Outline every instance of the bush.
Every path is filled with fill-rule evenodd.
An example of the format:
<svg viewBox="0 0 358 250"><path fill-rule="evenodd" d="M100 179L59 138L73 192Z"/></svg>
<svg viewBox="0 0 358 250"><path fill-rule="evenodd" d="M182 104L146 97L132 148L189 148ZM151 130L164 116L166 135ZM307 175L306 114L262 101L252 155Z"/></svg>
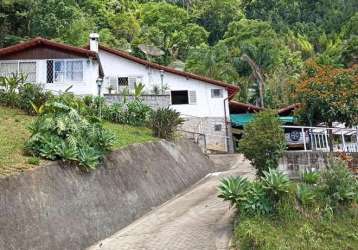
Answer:
<svg viewBox="0 0 358 250"><path fill-rule="evenodd" d="M19 87L24 84L25 79L23 75L17 75L15 74L9 77L0 77L0 87L2 87L2 90L0 90L0 103L5 106L16 107L18 107L19 96L16 92Z"/></svg>
<svg viewBox="0 0 358 250"><path fill-rule="evenodd" d="M309 184L317 184L318 180L319 180L320 176L319 172L317 172L310 170L305 170L302 174L301 178L304 183Z"/></svg>
<svg viewBox="0 0 358 250"><path fill-rule="evenodd" d="M283 129L281 127L281 123L274 111L265 111L257 114L255 120L248 124L244 129L244 137L239 143L239 149L252 164L256 168L257 172L256 171L257 176L263 176L263 172L268 170L270 168L277 168L279 159L282 155L285 148L285 141Z"/></svg>
<svg viewBox="0 0 358 250"><path fill-rule="evenodd" d="M52 94L48 91L44 91L42 87L41 86L29 83L25 83L25 84L20 86L18 89L18 93L19 99L17 104L18 108L19 108L27 113L28 114L33 115L37 114L36 109L38 109L43 105L51 98L52 98Z"/></svg>
<svg viewBox="0 0 358 250"><path fill-rule="evenodd" d="M31 136L25 146L27 151L34 156L38 156L52 160L61 160L73 162L86 169L95 169L104 155L110 148L115 138L110 133L103 129L102 124L91 122L81 116L77 110L65 104L54 101L46 104L44 110L33 123L30 128Z"/></svg>
<svg viewBox="0 0 358 250"><path fill-rule="evenodd" d="M266 189L270 197L273 201L278 202L282 197L283 196L289 192L289 188L290 182L288 176L277 170L273 169L269 169L268 171L264 171L263 174L264 175L261 179L264 189Z"/></svg>
<svg viewBox="0 0 358 250"><path fill-rule="evenodd" d="M250 182L241 177L231 177L224 179L221 181L218 189L219 193L218 197L223 199L226 201L230 201L231 205L235 206L239 212L251 216L269 214L273 213L275 210L279 201L289 192L289 187L290 183L287 176L277 170L269 169L269 171L264 173L265 176L258 181Z"/></svg>
<svg viewBox="0 0 358 250"><path fill-rule="evenodd" d="M134 126L144 126L146 123L151 110L149 106L145 104L139 99L136 99L131 101L122 103L115 103L110 106L106 107L103 114L105 119L109 121L122 124L126 124Z"/></svg>
<svg viewBox="0 0 358 250"><path fill-rule="evenodd" d="M329 206L333 207L337 207L337 205L348 205L358 200L357 198L358 194L358 184L356 179L348 169L346 165L343 161L337 160L331 160L328 167L321 175L320 180L318 184L319 192L322 197Z"/></svg>
<svg viewBox="0 0 358 250"><path fill-rule="evenodd" d="M165 139L170 140L174 139L175 132L178 126L184 122L184 120L180 117L180 113L176 111L169 108L159 108L158 110L154 110L150 113L149 122L149 126L152 130L154 136Z"/></svg>
<svg viewBox="0 0 358 250"><path fill-rule="evenodd" d="M219 193L218 197L230 202L232 206L237 206L235 207L239 208L241 204L246 198L248 194L248 191L250 184L248 180L239 176L240 177L229 177L225 179L221 180L219 187L218 186Z"/></svg>
<svg viewBox="0 0 358 250"><path fill-rule="evenodd" d="M316 195L315 194L314 190L310 187L306 185L298 185L297 188L296 195L297 199L302 206L305 207L312 206L315 202Z"/></svg>

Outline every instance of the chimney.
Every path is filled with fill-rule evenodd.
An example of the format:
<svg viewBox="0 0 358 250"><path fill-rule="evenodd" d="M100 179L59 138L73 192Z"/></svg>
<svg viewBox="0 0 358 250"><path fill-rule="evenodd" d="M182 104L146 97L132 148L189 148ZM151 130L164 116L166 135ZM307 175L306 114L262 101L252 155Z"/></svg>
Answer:
<svg viewBox="0 0 358 250"><path fill-rule="evenodd" d="M90 36L90 50L98 53L99 45L99 34L97 33L91 33Z"/></svg>

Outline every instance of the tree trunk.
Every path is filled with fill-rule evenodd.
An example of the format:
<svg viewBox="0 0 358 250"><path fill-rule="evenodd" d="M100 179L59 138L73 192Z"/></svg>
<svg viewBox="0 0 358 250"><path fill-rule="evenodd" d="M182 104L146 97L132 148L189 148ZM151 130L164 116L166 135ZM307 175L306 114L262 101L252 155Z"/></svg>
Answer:
<svg viewBox="0 0 358 250"><path fill-rule="evenodd" d="M328 142L330 150L330 152L333 152L333 131L329 129L328 132ZM331 128L332 128L333 124L332 122L328 122L328 127Z"/></svg>

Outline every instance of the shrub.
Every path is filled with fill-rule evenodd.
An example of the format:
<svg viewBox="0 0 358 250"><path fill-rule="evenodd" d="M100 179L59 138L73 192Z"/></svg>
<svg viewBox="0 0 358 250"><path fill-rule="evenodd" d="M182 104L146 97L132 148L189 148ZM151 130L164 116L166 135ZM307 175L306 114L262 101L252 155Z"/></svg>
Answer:
<svg viewBox="0 0 358 250"><path fill-rule="evenodd" d="M332 207L337 207L337 205L348 205L357 200L358 192L358 186L357 181L349 170L344 162L339 160L330 160L329 166L326 170L322 172L320 180L318 184L320 193L324 200Z"/></svg>
<svg viewBox="0 0 358 250"><path fill-rule="evenodd" d="M318 181L320 176L319 172L314 171L306 169L302 174L301 177L302 181L307 184L317 184Z"/></svg>
<svg viewBox="0 0 358 250"><path fill-rule="evenodd" d="M237 206L235 207L239 208L240 204L245 200L248 194L247 194L250 184L246 178L238 177L229 177L222 180L221 180L220 184L218 188L219 193L218 197L230 202L232 206Z"/></svg>
<svg viewBox="0 0 358 250"><path fill-rule="evenodd" d="M37 113L35 109L38 109L43 105L51 98L52 98L52 94L48 91L44 91L42 87L38 85L29 83L24 83L26 84L22 85L18 88L18 92L19 98L17 105L20 109L24 111L28 114L33 115Z"/></svg>
<svg viewBox="0 0 358 250"><path fill-rule="evenodd" d="M264 171L263 174L264 175L261 179L263 186L268 192L271 198L275 201L279 201L282 197L283 195L288 193L289 191L289 186L290 182L288 176L281 172L275 169L269 169L268 171Z"/></svg>
<svg viewBox="0 0 358 250"><path fill-rule="evenodd" d="M73 162L86 169L93 169L97 166L104 155L110 148L114 140L113 136L104 129L100 123L91 122L81 116L77 110L65 104L57 102L50 102L45 105L44 112L40 114L30 127L31 135L25 146L26 149L30 154L52 160L61 160Z"/></svg>
<svg viewBox="0 0 358 250"><path fill-rule="evenodd" d="M270 168L277 168L279 159L282 155L285 148L285 140L283 130L281 127L281 122L275 112L271 110L257 113L255 120L248 124L244 129L244 137L239 143L239 149L252 164L256 168L257 172L256 171L257 176L263 176L263 172L268 170Z"/></svg>
<svg viewBox="0 0 358 250"><path fill-rule="evenodd" d="M249 188L247 197L246 198L241 207L241 212L242 212L247 215L252 216L269 214L273 212L273 204L268 195L267 196L267 192L262 184L262 182L254 181L256 182L252 182Z"/></svg>
<svg viewBox="0 0 358 250"><path fill-rule="evenodd" d="M136 99L126 103L126 108L124 114L124 123L127 124L134 126L144 126L151 110L151 108L147 105L143 103L140 99Z"/></svg>
<svg viewBox="0 0 358 250"><path fill-rule="evenodd" d="M176 111L169 108L160 108L157 110L153 110L150 115L149 120L149 126L152 130L153 131L153 135L157 137L170 140L174 138L175 132L178 126L184 122L184 120L180 117L180 113Z"/></svg>
<svg viewBox="0 0 358 250"><path fill-rule="evenodd" d="M309 187L306 185L297 185L296 197L300 204L304 207L310 206L314 204L316 196L315 197L315 192L313 191L311 187Z"/></svg>
<svg viewBox="0 0 358 250"><path fill-rule="evenodd" d="M18 106L19 97L17 93L16 92L19 87L24 84L25 77L22 75L13 74L12 76L8 77L1 77L0 80L0 87L2 87L2 90L0 90L0 103L5 106L16 107Z"/></svg>
<svg viewBox="0 0 358 250"><path fill-rule="evenodd" d="M126 124L134 126L142 126L146 124L148 117L150 113L151 109L148 105L144 104L140 99L135 99L128 102L119 103L115 103L107 107L103 112L104 118L109 121L122 124Z"/></svg>

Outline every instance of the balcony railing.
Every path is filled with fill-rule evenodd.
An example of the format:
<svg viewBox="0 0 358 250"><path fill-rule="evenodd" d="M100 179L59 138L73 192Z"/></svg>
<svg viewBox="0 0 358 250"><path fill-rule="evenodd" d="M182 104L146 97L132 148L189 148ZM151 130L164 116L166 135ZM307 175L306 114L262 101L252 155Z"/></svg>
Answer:
<svg viewBox="0 0 358 250"><path fill-rule="evenodd" d="M285 130L285 136L288 144L288 148L300 148L306 151L320 151L329 152L330 148L329 141L331 140L333 148L333 152L358 152L358 128L334 128L320 127L298 126L282 126Z"/></svg>

